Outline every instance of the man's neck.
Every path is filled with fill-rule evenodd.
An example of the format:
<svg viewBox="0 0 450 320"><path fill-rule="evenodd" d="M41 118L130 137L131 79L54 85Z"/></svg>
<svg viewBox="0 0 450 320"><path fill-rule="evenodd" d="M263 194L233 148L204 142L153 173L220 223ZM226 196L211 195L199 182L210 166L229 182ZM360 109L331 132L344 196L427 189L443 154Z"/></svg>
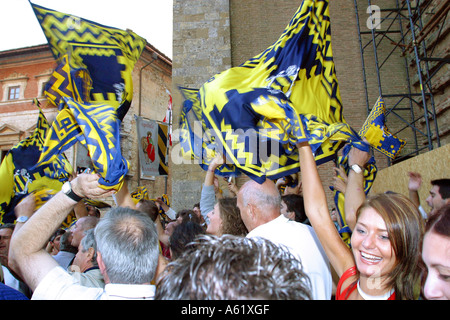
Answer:
<svg viewBox="0 0 450 320"><path fill-rule="evenodd" d="M268 212L263 215L258 215L259 219L257 220L253 229L272 221L280 217L281 213L276 211L270 211L272 212Z"/></svg>

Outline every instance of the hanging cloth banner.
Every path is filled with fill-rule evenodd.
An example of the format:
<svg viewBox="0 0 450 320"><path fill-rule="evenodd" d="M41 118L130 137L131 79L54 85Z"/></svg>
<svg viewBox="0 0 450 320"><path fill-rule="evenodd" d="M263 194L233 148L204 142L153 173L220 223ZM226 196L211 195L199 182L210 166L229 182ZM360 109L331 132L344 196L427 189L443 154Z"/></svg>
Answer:
<svg viewBox="0 0 450 320"><path fill-rule="evenodd" d="M153 176L161 176L168 175L167 152L168 124L163 123L159 123L155 120L146 119L135 115L137 130L140 168L140 177L144 179L149 179Z"/></svg>

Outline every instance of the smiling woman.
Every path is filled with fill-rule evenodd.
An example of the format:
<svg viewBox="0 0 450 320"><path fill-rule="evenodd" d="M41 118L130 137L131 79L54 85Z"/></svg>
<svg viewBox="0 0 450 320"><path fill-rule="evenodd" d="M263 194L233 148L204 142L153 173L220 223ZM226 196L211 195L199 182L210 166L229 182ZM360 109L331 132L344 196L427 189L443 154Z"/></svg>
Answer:
<svg viewBox="0 0 450 320"><path fill-rule="evenodd" d="M366 282L367 290L378 287L380 292L384 292L389 288L394 288L397 295L409 299L413 299L415 294L414 290L417 286L420 276L420 269L418 268L420 244L424 228L423 222L415 205L407 198L400 194L392 193L388 194L379 194L367 199L357 212L357 222L351 240L356 265L361 277L367 277L377 280Z"/></svg>
<svg viewBox="0 0 450 320"><path fill-rule="evenodd" d="M394 300L410 300L418 298L420 285L419 251L424 227L424 223L416 206L407 198L400 194L392 193L375 195L364 200L357 208L355 216L355 226L353 230L351 241L351 250L344 242L338 233L330 216L324 190L321 182L310 146L305 143L296 145L299 149L303 191L306 213L332 265L340 279L336 291L336 300L359 300L363 299ZM362 188L362 179L351 188Z"/></svg>

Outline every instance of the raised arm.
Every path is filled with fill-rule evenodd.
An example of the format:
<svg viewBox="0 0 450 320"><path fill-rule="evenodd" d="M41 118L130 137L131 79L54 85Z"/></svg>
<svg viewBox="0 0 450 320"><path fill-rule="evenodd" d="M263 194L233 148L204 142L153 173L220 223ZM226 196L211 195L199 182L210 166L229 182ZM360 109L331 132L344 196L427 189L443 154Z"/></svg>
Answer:
<svg viewBox="0 0 450 320"><path fill-rule="evenodd" d="M211 162L206 173L204 183L205 186L212 186L214 185L215 171L218 167L224 163L224 161L223 156L219 153L217 153L215 157Z"/></svg>
<svg viewBox="0 0 450 320"><path fill-rule="evenodd" d="M119 189L115 195L117 206L124 207L128 207L132 209L133 209L137 208L130 193L128 188L127 181L124 181L120 190Z"/></svg>
<svg viewBox="0 0 450 320"><path fill-rule="evenodd" d="M78 202L72 199L64 193L60 191L44 205L31 216L28 221L15 230L11 239L10 252L9 256L11 260L13 267L19 273L30 288L34 290L40 282L50 270L59 265L45 250L46 243L51 236L61 224ZM71 182L72 190L75 194L82 198L88 197L92 198L105 197L111 195L113 191L101 189L98 183L99 176L90 174L81 174Z"/></svg>
<svg viewBox="0 0 450 320"><path fill-rule="evenodd" d="M204 182L201 193L200 204L200 210L203 217L206 222L209 223L209 219L206 215L214 209L216 193L216 189L214 181L215 179L215 169L224 163L223 157L221 154L217 153L215 158L211 162L206 173Z"/></svg>
<svg viewBox="0 0 450 320"><path fill-rule="evenodd" d="M312 226L316 233L326 253L329 260L339 277L349 268L354 265L354 261L353 256L350 250L342 240L338 233L329 213L328 208L325 191L321 182L311 148L307 142L296 144L299 151L304 203L306 213Z"/></svg>
<svg viewBox="0 0 450 320"><path fill-rule="evenodd" d="M408 185L409 197L412 202L418 207L420 206L420 198L418 192L421 186L422 182L422 178L420 174L421 173L413 172L408 172L409 180Z"/></svg>
<svg viewBox="0 0 450 320"><path fill-rule="evenodd" d="M356 222L356 211L362 204L365 201L366 197L364 190L364 167L370 158L370 154L352 146L348 156L348 163L350 170L349 169L347 184L345 194L345 202L344 206L345 210L345 218L349 227L353 232ZM356 169L352 169L353 165L357 165Z"/></svg>

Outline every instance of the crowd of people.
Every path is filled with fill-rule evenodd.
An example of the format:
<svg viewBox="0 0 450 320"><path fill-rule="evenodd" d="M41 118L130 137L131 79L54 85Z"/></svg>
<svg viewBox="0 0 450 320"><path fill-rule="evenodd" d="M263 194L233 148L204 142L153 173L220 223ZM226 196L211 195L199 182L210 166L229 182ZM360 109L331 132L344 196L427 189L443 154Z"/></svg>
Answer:
<svg viewBox="0 0 450 320"><path fill-rule="evenodd" d="M342 186L335 186L345 192L345 217L351 232L351 244L344 242L339 233L339 227L330 211L309 143L298 143L301 175L260 183L250 179L239 188L228 180L228 197L221 192L215 170L225 162L221 154L212 160L206 173L199 203L176 211L159 198L155 201L143 199L133 200L125 184L117 193L100 187L97 174L83 173L66 182L65 187L36 211L33 193L15 207L16 223L0 225L0 299L74 299L107 300L115 299L198 300L273 299L294 300L384 300L450 299L450 179L432 180L430 197L425 200L432 209L429 213L421 206L418 191L422 184L420 173L409 173L409 196L393 192L366 196L363 191L364 176L361 172L350 170ZM114 195L117 205L101 213L78 199L100 199ZM353 147L348 158L350 167L355 164L363 168L370 157L368 153ZM68 228L61 227L64 220L74 211L77 220ZM162 219L160 211L166 212L166 219Z"/></svg>

